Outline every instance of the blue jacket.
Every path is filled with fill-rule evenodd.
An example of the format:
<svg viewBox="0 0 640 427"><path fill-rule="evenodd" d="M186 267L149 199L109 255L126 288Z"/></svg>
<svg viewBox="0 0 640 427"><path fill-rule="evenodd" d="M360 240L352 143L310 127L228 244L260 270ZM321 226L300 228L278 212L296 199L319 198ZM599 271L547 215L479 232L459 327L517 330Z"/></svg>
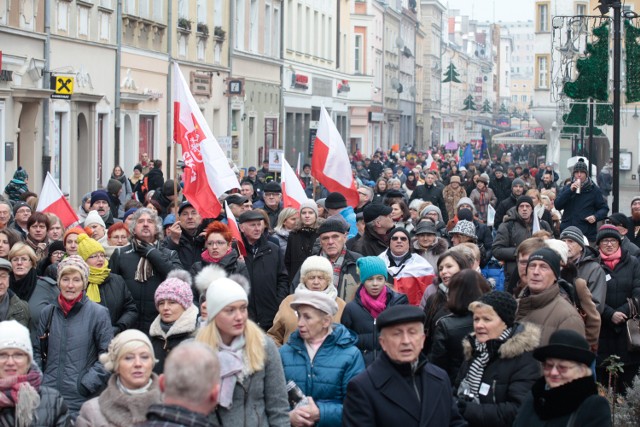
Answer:
<svg viewBox="0 0 640 427"><path fill-rule="evenodd" d="M356 223L356 215L352 206L348 206L341 210L340 214L346 221L350 228L348 234L349 239L357 235L358 231Z"/></svg>
<svg viewBox="0 0 640 427"><path fill-rule="evenodd" d="M288 342L280 350L286 381L293 380L298 385L305 395L313 398L320 411L320 419L316 426L341 426L343 402L346 395L347 385L351 379L365 369L364 362L360 352L356 346L357 340L356 334L340 324L333 324L333 333L327 337L318 350L312 362L309 358L305 345L297 330L292 334Z"/></svg>
<svg viewBox="0 0 640 427"><path fill-rule="evenodd" d="M597 222L606 219L609 209L607 202L604 198L599 188L589 178L588 183L581 188L581 195L571 191L570 185L566 185L559 193L555 201L555 205L556 209L560 210L564 209L561 222L561 231L570 226L577 226L590 241L595 241L597 233ZM592 225L584 219L591 215L595 215L596 221Z"/></svg>

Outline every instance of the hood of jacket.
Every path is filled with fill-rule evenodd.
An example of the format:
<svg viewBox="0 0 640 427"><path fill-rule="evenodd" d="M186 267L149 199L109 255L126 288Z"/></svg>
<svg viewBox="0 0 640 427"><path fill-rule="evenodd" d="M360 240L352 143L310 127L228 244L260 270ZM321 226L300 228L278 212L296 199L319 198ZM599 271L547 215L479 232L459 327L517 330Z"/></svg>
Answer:
<svg viewBox="0 0 640 427"><path fill-rule="evenodd" d="M539 346L541 333L540 328L532 323L514 324L512 335L498 348L498 354L501 359L508 359L517 357L527 352L532 351ZM474 339L475 333L472 333L463 340L463 348L466 361L470 360L473 354L473 349L470 340Z"/></svg>
<svg viewBox="0 0 640 427"><path fill-rule="evenodd" d="M343 348L345 348L356 345L358 341L358 336L352 331L341 324L333 323L332 325L333 331L325 340L322 344L323 347L330 346L337 346ZM304 341L301 337L297 328L290 336L288 344L293 348L297 350L306 352Z"/></svg>

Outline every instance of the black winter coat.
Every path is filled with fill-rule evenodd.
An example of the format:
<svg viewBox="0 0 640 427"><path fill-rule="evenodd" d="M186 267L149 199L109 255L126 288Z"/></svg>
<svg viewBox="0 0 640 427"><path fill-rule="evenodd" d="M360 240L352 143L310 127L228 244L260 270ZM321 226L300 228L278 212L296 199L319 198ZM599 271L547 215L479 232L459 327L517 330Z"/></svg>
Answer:
<svg viewBox="0 0 640 427"><path fill-rule="evenodd" d="M423 185L418 185L411 195L409 202L413 201L415 199L421 199L424 201L428 201L437 206L440 210L442 214L443 220L446 224L449 220L446 207L444 199L442 195L442 189L437 187L435 184L429 187L425 184Z"/></svg>
<svg viewBox="0 0 640 427"><path fill-rule="evenodd" d="M158 313L155 304L155 292L157 288L171 270L182 268L177 252L161 247L151 251L147 259L153 266L154 274L145 282L136 281L134 277L141 257L130 245L116 248L110 259L111 273L120 275L124 279L135 302L138 313L138 320L132 327L148 334L150 325Z"/></svg>
<svg viewBox="0 0 640 427"><path fill-rule="evenodd" d="M491 177L489 187L493 190L495 195L497 199L497 206L504 200L508 198L512 194L511 189L512 181L504 175L501 179L497 179L495 175Z"/></svg>
<svg viewBox="0 0 640 427"><path fill-rule="evenodd" d="M440 318L436 323L432 336L430 350L427 356L430 362L446 371L452 384L454 384L464 360L463 347L463 339L473 331L473 314L470 312L464 316L456 315L452 313Z"/></svg>
<svg viewBox="0 0 640 427"><path fill-rule="evenodd" d="M170 352L183 341L195 337L198 325L198 306L192 305L171 325L170 329L166 332L162 329L160 316L159 314L150 326L149 335L157 362L154 366L153 371L158 375L163 373L164 363Z"/></svg>
<svg viewBox="0 0 640 427"><path fill-rule="evenodd" d="M265 331L271 328L273 320L281 302L289 294L289 282L278 245L268 241L263 234L252 248L245 239L245 246L247 250L247 256L245 262L249 273L251 288L249 296L249 317Z"/></svg>
<svg viewBox="0 0 640 427"><path fill-rule="evenodd" d="M480 264L482 268L491 260L492 255L493 235L491 229L487 225L475 220L473 222L475 226L477 238L477 245L481 250L482 258Z"/></svg>
<svg viewBox="0 0 640 427"><path fill-rule="evenodd" d="M34 420L28 427L66 427L71 426L71 420L68 413L68 408L59 392L52 387L41 386L39 391L40 403L34 411ZM0 425L18 426L15 416L15 407L5 407L0 410Z"/></svg>
<svg viewBox="0 0 640 427"><path fill-rule="evenodd" d="M386 427L391 426L414 427L422 426L437 427L463 427L468 425L459 414L448 377L444 371L420 358L414 375L409 363L397 364L392 362L386 353L382 353L368 368L350 381L347 388L347 392L343 405L342 426L347 427Z"/></svg>
<svg viewBox="0 0 640 427"><path fill-rule="evenodd" d="M135 302L123 278L116 274L110 274L99 287L100 296L101 300L99 304L107 308L109 311L114 336L126 330L134 327L138 318L138 314Z"/></svg>
<svg viewBox="0 0 640 427"><path fill-rule="evenodd" d="M484 370L478 399L480 403L468 402L462 414L471 427L511 426L516 417L520 407L527 397L535 381L539 378L541 373L539 364L533 357L533 350L539 345L540 331L538 327L532 324L515 324L511 337L502 343L497 340L491 340L487 342L490 356L490 361ZM473 343L476 339L470 334L463 342L466 361L462 366L456 384L457 388L467 374L474 356ZM482 389L488 386L486 390Z"/></svg>
<svg viewBox="0 0 640 427"><path fill-rule="evenodd" d="M517 199L518 198L511 193L507 198L497 203L496 211L495 216L493 228L497 230L502 222L504 221L504 217L510 209L516 206Z"/></svg>
<svg viewBox="0 0 640 427"><path fill-rule="evenodd" d="M179 244L176 245L170 237L166 237L163 242L166 248L177 252L181 263L184 269L189 270L195 262L200 261L202 253L204 249L204 237L200 235L203 227L199 227L193 236L183 229L179 240Z"/></svg>
<svg viewBox="0 0 640 427"><path fill-rule="evenodd" d="M358 335L357 347L362 353L366 366L369 366L377 357L381 352L381 348L378 339L379 333L376 327L376 321L362 303L360 295L360 291L364 285L360 285L353 300L345 305L341 319L341 323ZM387 286L387 299L386 308L397 305L408 304L408 299L406 295L401 293L395 292Z"/></svg>
<svg viewBox="0 0 640 427"><path fill-rule="evenodd" d="M250 280L249 273L246 264L242 261L240 261L238 252L233 248L230 253L224 256L216 265L219 267L223 268L227 275L238 274L244 276L249 282ZM196 262L191 266L190 273L194 280L194 285L192 286L192 290L194 297L194 304L198 305L199 297L199 292L195 284L195 278L200 271L205 267L212 264L201 259L202 260Z"/></svg>
<svg viewBox="0 0 640 427"><path fill-rule="evenodd" d="M148 191L155 190L160 192L162 187L164 183L164 178L162 169L153 167L155 168L150 169L148 173L146 174L145 178L147 178L148 186ZM145 199L140 199L143 200Z"/></svg>
<svg viewBox="0 0 640 427"><path fill-rule="evenodd" d="M570 185L565 186L559 193L554 203L556 209L563 210L562 218L560 226L561 231L570 226L576 226L580 229L590 242L595 241L597 233L597 222L606 219L609 209L608 204L598 187L589 178L589 182L581 188L581 194L577 194L571 190ZM592 225L584 219L591 215L595 215L596 221Z"/></svg>
<svg viewBox="0 0 640 427"><path fill-rule="evenodd" d="M310 256L314 247L315 242L318 237L317 228L312 228L304 227L293 231L289 234L284 259L285 266L289 274L290 281L290 285L294 287L298 284L293 282L293 277L297 274L306 258Z"/></svg>
<svg viewBox="0 0 640 427"><path fill-rule="evenodd" d="M610 320L617 310L629 316L630 312L627 298L633 297L640 299L640 262L622 249L622 259L612 270L602 262L599 262L605 273L606 283L606 296L604 309L601 315L601 326L598 351L599 361L601 361L610 355L615 354L621 357L621 362L640 364L640 352L628 352L627 346L626 327L624 323L616 325Z"/></svg>
<svg viewBox="0 0 640 427"><path fill-rule="evenodd" d="M355 242L352 247L353 251L364 256L378 256L383 252L388 249L388 245L377 235L373 232L372 232L368 226L366 226L362 237Z"/></svg>

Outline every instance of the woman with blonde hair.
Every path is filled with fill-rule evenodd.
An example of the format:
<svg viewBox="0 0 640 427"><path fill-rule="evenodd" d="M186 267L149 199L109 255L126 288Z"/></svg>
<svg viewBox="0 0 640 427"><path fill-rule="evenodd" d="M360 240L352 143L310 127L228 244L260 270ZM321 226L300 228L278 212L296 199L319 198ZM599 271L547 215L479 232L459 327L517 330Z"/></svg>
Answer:
<svg viewBox="0 0 640 427"><path fill-rule="evenodd" d="M207 323L197 334L196 341L209 345L218 352L221 370L221 383L218 411L210 416L211 421L221 421L221 425L258 427L275 426L289 427L289 408L282 364L276 345L264 333L259 326L248 318L248 293L238 282L245 282L241 276L227 277L223 270L214 266L207 266L198 275L195 281L210 284L206 288Z"/></svg>
<svg viewBox="0 0 640 427"><path fill-rule="evenodd" d="M135 329L129 329L116 336L109 345L108 351L100 356L100 361L112 375L108 381L107 387L99 396L85 402L81 407L79 416L75 423L75 427L100 427L104 426L125 427L145 421L148 408L153 404L161 403L161 394L158 384L158 377L152 370L156 362L153 347L147 335Z"/></svg>
<svg viewBox="0 0 640 427"><path fill-rule="evenodd" d="M289 207L284 209L279 213L276 226L275 225L273 235L278 241L282 257L284 258L288 242L289 234L295 227L299 219L299 213L297 209Z"/></svg>

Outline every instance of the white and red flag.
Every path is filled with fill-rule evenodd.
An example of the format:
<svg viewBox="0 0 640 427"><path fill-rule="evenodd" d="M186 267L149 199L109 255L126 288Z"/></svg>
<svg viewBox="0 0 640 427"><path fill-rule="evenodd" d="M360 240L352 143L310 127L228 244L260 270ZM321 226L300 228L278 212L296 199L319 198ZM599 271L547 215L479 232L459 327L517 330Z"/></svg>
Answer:
<svg viewBox="0 0 640 427"><path fill-rule="evenodd" d="M284 207L291 207L299 210L301 204L306 201L309 200L301 184L299 179L287 161L283 157L282 166L282 187Z"/></svg>
<svg viewBox="0 0 640 427"><path fill-rule="evenodd" d="M191 93L178 64L174 62L174 82L173 95L174 117L174 141L182 146L184 169L183 179L184 187L183 192L185 196L203 218L214 218L218 216L222 208L218 200L218 196L231 189L240 188L239 183L224 153L208 126L196 102Z"/></svg>
<svg viewBox="0 0 640 427"><path fill-rule="evenodd" d="M236 241L237 246L240 253L243 257L247 256L246 248L245 248L241 233L237 224L235 217L233 213L229 207L227 202L225 200L225 209L227 220L227 225L233 236Z"/></svg>
<svg viewBox="0 0 640 427"><path fill-rule="evenodd" d="M338 192L344 195L349 206L356 207L359 201L356 183L353 177L349 158L346 147L338 131L325 108L322 106L320 120L314 145L312 160L312 175L331 192Z"/></svg>
<svg viewBox="0 0 640 427"><path fill-rule="evenodd" d="M79 222L79 219L75 211L71 206L58 186L51 174L48 171L38 200L37 211L47 213L52 213L59 217L64 227L66 228L75 223Z"/></svg>
<svg viewBox="0 0 640 427"><path fill-rule="evenodd" d="M426 160L426 169L431 170L437 170L438 168L437 162L433 159L431 152L429 150L428 155L428 156Z"/></svg>
<svg viewBox="0 0 640 427"><path fill-rule="evenodd" d="M406 294L410 304L418 306L427 287L431 286L435 277L434 269L429 262L419 255L413 254L411 258L403 262L401 266L391 266L388 254L388 250L379 255L379 256L386 264L390 279L393 278L394 290Z"/></svg>

